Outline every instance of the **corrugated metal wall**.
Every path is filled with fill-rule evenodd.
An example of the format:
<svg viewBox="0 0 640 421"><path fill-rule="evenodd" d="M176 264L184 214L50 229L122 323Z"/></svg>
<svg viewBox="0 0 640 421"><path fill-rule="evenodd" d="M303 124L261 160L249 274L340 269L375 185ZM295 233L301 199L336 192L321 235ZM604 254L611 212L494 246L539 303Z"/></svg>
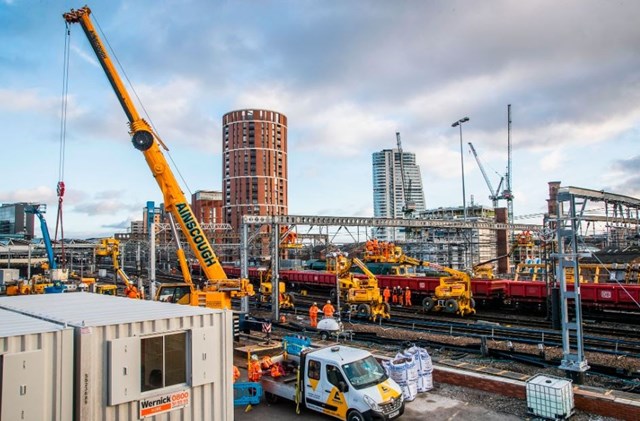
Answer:
<svg viewBox="0 0 640 421"><path fill-rule="evenodd" d="M171 332L189 331L193 329L212 327L216 339L211 355L214 359L215 370L213 374L213 382L191 388L191 404L187 407L147 418L151 420L177 421L222 420L233 420L233 401L232 370L233 360L232 313L224 311L212 314L146 321L98 327L81 327L76 329L77 358L76 363L76 385L80 387L75 396L93 396L95 399L80 400L77 409L77 419L82 421L103 420L139 420L138 399L113 406L108 406L109 386L108 381L110 360L107 348L108 341L133 337L146 337ZM157 395L158 391L153 392L142 392L141 397ZM191 367L195 364L191 361Z"/></svg>
<svg viewBox="0 0 640 421"><path fill-rule="evenodd" d="M73 364L73 329L41 320L14 312L0 309L0 364L2 399L1 397L0 419L68 421L72 418L73 406L73 386L72 382Z"/></svg>
<svg viewBox="0 0 640 421"><path fill-rule="evenodd" d="M73 419L79 421L112 420L124 421L140 419L140 400L172 392L190 391L190 405L148 417L144 420L172 421L233 420L233 387L232 376L233 354L233 312L172 304L136 300L85 293L70 293L0 298L0 307L56 323L58 327L69 326L65 331L72 348L66 347L64 353L69 361L61 361L60 367L55 367L60 376L69 376L75 399ZM141 371L140 344L144 338L179 332L186 332L186 383L141 393ZM46 354L62 356L60 345L54 350L51 345L46 347ZM56 388L57 380L47 379L48 387ZM70 416L50 419L70 420ZM42 338L44 334L34 333ZM43 340L34 337L33 341Z"/></svg>

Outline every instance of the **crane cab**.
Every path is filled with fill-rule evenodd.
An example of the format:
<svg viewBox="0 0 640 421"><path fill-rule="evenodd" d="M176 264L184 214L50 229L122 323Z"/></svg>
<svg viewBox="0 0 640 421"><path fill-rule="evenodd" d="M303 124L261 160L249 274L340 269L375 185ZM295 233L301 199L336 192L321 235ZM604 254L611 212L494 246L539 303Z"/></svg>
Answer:
<svg viewBox="0 0 640 421"><path fill-rule="evenodd" d="M174 303L188 305L191 303L191 286L185 283L170 283L166 284L161 284L157 291L155 299L157 301Z"/></svg>

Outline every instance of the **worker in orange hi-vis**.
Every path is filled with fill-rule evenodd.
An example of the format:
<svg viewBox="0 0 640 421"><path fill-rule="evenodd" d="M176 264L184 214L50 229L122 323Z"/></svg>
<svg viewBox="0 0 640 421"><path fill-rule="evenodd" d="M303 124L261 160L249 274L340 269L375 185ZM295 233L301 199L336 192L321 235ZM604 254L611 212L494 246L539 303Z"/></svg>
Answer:
<svg viewBox="0 0 640 421"><path fill-rule="evenodd" d="M240 372L237 366L234 365L233 368L233 382L235 383L240 377Z"/></svg>
<svg viewBox="0 0 640 421"><path fill-rule="evenodd" d="M404 292L402 289L402 287L398 287L398 303L401 307L404 306Z"/></svg>
<svg viewBox="0 0 640 421"><path fill-rule="evenodd" d="M283 366L280 362L277 362L272 365L270 369L270 375L275 378L280 377L286 374L286 373Z"/></svg>
<svg viewBox="0 0 640 421"><path fill-rule="evenodd" d="M124 293L128 298L140 298L138 290L134 285L130 285L125 288Z"/></svg>
<svg viewBox="0 0 640 421"><path fill-rule="evenodd" d="M405 301L404 305L407 307L408 307L412 306L411 297L411 289L410 291L409 287L406 287L404 295L405 297Z"/></svg>
<svg viewBox="0 0 640 421"><path fill-rule="evenodd" d="M314 328L318 327L317 326L317 318L319 309L316 302L314 302L312 306L311 306L309 310L310 322L310 326Z"/></svg>
<svg viewBox="0 0 640 421"><path fill-rule="evenodd" d="M384 288L383 294L384 302L387 303L389 302L389 299L391 295L391 293L388 287L388 286Z"/></svg>
<svg viewBox="0 0 640 421"><path fill-rule="evenodd" d="M329 301L328 299L326 303L323 307L323 312L325 317L329 318L333 317L334 313L335 313L335 309L331 303L330 299Z"/></svg>
<svg viewBox="0 0 640 421"><path fill-rule="evenodd" d="M252 356L248 366L248 377L249 381L254 382L258 382L262 376L262 368L258 356L254 354Z"/></svg>
<svg viewBox="0 0 640 421"><path fill-rule="evenodd" d="M397 287L395 286L394 285L391 296L392 302L393 304L397 304Z"/></svg>
<svg viewBox="0 0 640 421"><path fill-rule="evenodd" d="M261 360L260 361L260 365L262 370L266 370L270 369L273 364L273 362L270 356L266 355L268 356L263 356Z"/></svg>

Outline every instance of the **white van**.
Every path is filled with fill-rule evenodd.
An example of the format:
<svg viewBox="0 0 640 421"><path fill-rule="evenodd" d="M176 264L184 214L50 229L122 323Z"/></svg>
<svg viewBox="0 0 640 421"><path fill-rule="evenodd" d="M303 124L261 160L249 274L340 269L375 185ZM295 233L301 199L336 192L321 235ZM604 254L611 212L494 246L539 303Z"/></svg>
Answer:
<svg viewBox="0 0 640 421"><path fill-rule="evenodd" d="M377 420L391 420L401 416L404 411L404 402L401 388L386 374L384 369L371 353L365 350L339 345L318 349L308 348L302 351L299 356L288 356L282 363L287 374L279 377L263 376L261 382L267 399L274 402L278 397L292 400L313 410L333 416L342 420L354 421Z"/></svg>

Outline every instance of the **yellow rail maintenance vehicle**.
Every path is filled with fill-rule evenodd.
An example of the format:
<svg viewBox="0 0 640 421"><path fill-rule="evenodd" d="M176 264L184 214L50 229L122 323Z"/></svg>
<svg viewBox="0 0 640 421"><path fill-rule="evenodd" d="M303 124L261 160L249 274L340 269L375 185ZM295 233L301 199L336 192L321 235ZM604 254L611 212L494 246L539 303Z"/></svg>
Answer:
<svg viewBox="0 0 640 421"><path fill-rule="evenodd" d="M435 288L434 295L423 300L423 308L427 311L434 311L443 310L447 312L460 314L462 316L475 313L475 302L472 297L471 282L470 276L464 272L407 256L400 247L388 242L374 240L367 240L364 261L398 264L398 268L413 267L423 267L446 273L450 276L440 277L440 284Z"/></svg>
<svg viewBox="0 0 640 421"><path fill-rule="evenodd" d="M357 316L369 318L375 321L378 317L388 319L390 318L390 305L384 301L379 286L377 278L359 258L350 258L341 253L334 253L327 258L327 271L337 274L339 287L338 289L340 297L344 302L346 309ZM354 276L350 270L355 265L368 277L365 279L361 279Z"/></svg>
<svg viewBox="0 0 640 421"><path fill-rule="evenodd" d="M119 277L125 285L124 295L130 298L143 299L143 292L139 291L137 286L133 284L122 268L120 266L120 241L114 238L103 238L100 244L96 249L95 253L97 257L111 257L113 268L117 277ZM117 288L115 284L100 284L96 286L96 292L107 295L116 295Z"/></svg>

